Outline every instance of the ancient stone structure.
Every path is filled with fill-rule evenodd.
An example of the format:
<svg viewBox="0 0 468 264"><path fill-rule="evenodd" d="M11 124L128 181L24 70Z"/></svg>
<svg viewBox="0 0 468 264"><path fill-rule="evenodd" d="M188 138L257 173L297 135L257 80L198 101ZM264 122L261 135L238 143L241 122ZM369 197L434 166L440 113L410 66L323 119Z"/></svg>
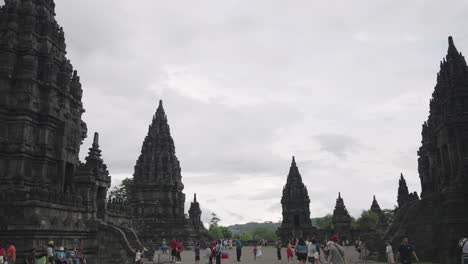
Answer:
<svg viewBox="0 0 468 264"><path fill-rule="evenodd" d="M182 180L180 164L175 152L174 142L171 136L167 118L161 100L143 143L141 153L136 163L134 173L134 185L129 196L132 207L133 223L144 244L154 247L158 247L163 239L169 240L175 238L183 241L188 245L200 237L194 229L202 229L203 224L199 221L201 213L198 203L194 201L191 220L184 215L185 194L182 192L184 187ZM196 224L195 228L192 223Z"/></svg>
<svg viewBox="0 0 468 264"><path fill-rule="evenodd" d="M303 182L294 158L293 156L291 166L287 178L287 182L283 189L283 193L281 201L282 207L282 213L283 217L281 226L278 228L277 233L281 240L285 242L289 239L302 237L306 238L315 236L317 232L316 228L312 226L310 215L310 201L307 189Z"/></svg>
<svg viewBox="0 0 468 264"><path fill-rule="evenodd" d="M339 237L342 240L350 239L351 237L351 217L348 212L345 206L344 201L342 198L340 193L339 193L333 213L333 218L332 218L335 231L335 232Z"/></svg>
<svg viewBox="0 0 468 264"><path fill-rule="evenodd" d="M416 244L418 252L421 258L442 263L459 263L459 253L457 249L457 242L460 238L468 235L468 211L466 205L468 197L468 68L464 57L457 50L450 36L447 55L441 63L436 85L430 101L430 113L427 121L422 125L422 145L419 150L418 167L422 190L420 201L413 196L413 201L401 204L394 222L387 232L387 239L393 240L396 245L403 236L408 236L411 241Z"/></svg>
<svg viewBox="0 0 468 264"><path fill-rule="evenodd" d="M202 232L206 231L203 223L201 219L201 217L202 211L201 211L199 203L197 202L197 198L195 193L194 195L194 199L192 203L191 201L191 205L189 209L189 217L190 221L196 232Z"/></svg>
<svg viewBox="0 0 468 264"><path fill-rule="evenodd" d="M379 215L383 212L382 211L376 199L375 194L373 197L372 205L371 203L370 211L375 213L375 214Z"/></svg>
<svg viewBox="0 0 468 264"><path fill-rule="evenodd" d="M403 206L407 203L415 200L419 200L419 196L418 196L417 192L409 193L408 187L407 186L406 181L402 173L401 173L399 182L398 195L397 197L398 207L402 207Z"/></svg>
<svg viewBox="0 0 468 264"><path fill-rule="evenodd" d="M110 177L106 166L101 158L97 134L84 164L79 161L80 146L87 133L87 128L81 117L84 111L81 100L83 92L78 75L66 57L64 31L56 22L54 13L55 5L53 0L6 0L4 5L0 8L0 45L0 241L11 240L16 244L18 252L18 263L22 263L23 258L33 248L40 248L50 240L69 248L80 247L88 259L88 263L127 263L132 259L136 246L140 245L128 218L117 212L110 216L106 208L106 193L110 183Z"/></svg>

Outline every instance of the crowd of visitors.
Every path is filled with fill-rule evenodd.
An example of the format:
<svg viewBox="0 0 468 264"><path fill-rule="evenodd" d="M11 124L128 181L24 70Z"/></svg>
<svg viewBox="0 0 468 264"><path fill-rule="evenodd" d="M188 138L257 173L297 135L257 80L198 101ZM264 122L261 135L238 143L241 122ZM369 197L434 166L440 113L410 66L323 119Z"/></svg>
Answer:
<svg viewBox="0 0 468 264"><path fill-rule="evenodd" d="M31 249L30 253L26 256L25 261L26 264L86 264L86 260L79 250L75 249L67 249L63 246L55 247L54 241L50 241L42 247L37 249L35 248ZM0 264L16 264L16 249L15 245L11 242L7 242L6 250L1 244L0 247Z"/></svg>

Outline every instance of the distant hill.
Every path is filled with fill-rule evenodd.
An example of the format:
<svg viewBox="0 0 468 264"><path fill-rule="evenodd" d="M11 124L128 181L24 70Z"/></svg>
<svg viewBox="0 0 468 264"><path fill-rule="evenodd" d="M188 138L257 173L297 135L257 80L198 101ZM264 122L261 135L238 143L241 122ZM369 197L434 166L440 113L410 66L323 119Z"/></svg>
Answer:
<svg viewBox="0 0 468 264"><path fill-rule="evenodd" d="M265 223L249 222L251 223L233 225L226 227L235 235L241 234L247 232L251 232L257 228L261 227L262 228L267 228L276 231L276 230L281 224L282 223L264 222Z"/></svg>
<svg viewBox="0 0 468 264"><path fill-rule="evenodd" d="M247 232L251 232L257 228L261 227L262 228L267 228L276 231L278 227L280 227L281 223L279 222L276 223L268 221L266 222L261 223L255 222L251 222L244 224L239 224L228 226L227 228L235 235L241 234ZM328 217L322 217L320 218L311 218L312 224L313 226L320 227L321 222L320 221ZM331 216L327 216L330 217L330 222L331 220Z"/></svg>

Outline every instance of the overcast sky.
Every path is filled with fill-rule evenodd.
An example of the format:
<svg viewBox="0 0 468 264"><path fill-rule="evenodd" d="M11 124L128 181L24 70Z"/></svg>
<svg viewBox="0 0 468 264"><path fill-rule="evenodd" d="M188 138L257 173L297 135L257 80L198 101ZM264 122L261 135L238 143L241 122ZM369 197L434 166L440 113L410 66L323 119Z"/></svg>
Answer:
<svg viewBox="0 0 468 264"><path fill-rule="evenodd" d="M83 101L86 112L83 117L89 127L88 139L82 145L81 158L85 157L94 130L101 134L101 147L114 184L133 174L133 168L159 99L163 99L181 166L188 204L196 191L207 221L212 210L219 215L224 225L254 221L278 221L281 217L281 189L285 183L291 160L294 154L311 199L311 218L332 213L339 190L350 213L355 217L370 206L374 193L383 208L394 208L400 171L406 176L410 191L420 191L416 153L421 141L421 126L428 116L428 106L441 59L447 53L447 36L452 35L459 50L468 52L468 1L462 1L337 1L252 1L212 0L208 1L146 0L60 0L56 3L57 21L64 27L69 58L81 77L84 92Z"/></svg>

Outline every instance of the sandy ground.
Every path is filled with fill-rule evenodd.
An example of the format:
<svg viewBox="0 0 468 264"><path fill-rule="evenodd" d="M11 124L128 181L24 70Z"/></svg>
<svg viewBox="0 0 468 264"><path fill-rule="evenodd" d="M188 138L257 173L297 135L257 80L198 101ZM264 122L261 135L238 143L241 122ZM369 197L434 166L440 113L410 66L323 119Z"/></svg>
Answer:
<svg viewBox="0 0 468 264"><path fill-rule="evenodd" d="M273 247L263 247L262 250L263 256L259 257L255 260L252 252L253 248L251 247L244 247L242 250L242 254L241 263L248 264L288 264L286 257L286 249L282 249L282 261L277 260L276 249ZM347 247L346 252L350 264L358 263L377 263L375 262L368 261L364 262L359 262L358 259L357 253L353 247ZM182 254L182 264L195 264L195 256L193 251L183 251ZM228 250L230 255L229 259L223 259L221 263L226 264L238 263L236 259L236 254L235 249ZM160 255L160 263L168 263L169 257L168 255ZM208 261L204 259L203 250L202 251L200 264L204 264ZM293 262L294 264L298 263L296 257ZM325 263L323 259L322 257L322 263Z"/></svg>

